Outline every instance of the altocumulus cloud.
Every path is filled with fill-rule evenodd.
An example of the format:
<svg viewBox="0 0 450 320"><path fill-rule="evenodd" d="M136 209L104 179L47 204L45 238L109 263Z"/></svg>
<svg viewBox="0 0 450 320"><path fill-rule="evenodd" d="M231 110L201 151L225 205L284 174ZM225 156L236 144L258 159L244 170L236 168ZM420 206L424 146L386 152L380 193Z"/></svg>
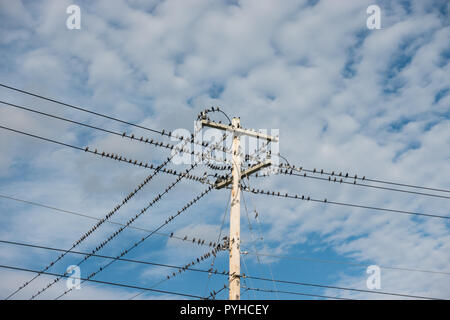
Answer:
<svg viewBox="0 0 450 320"><path fill-rule="evenodd" d="M367 30L366 9L373 1L180 1L76 1L82 12L81 30L68 30L66 8L73 3L69 1L0 1L0 81L157 129L192 128L195 115L206 106L219 105L229 114L239 116L247 128L280 128L280 151L292 164L329 169L421 185L449 188L450 130L449 5L447 1L377 1L382 13L381 30ZM306 203L298 201L246 195L249 208L258 210L264 241L256 244L260 252L342 259L359 263L449 271L450 251L449 225L445 221ZM146 171L1 131L0 138L0 193L93 215L101 218L145 177ZM92 225L92 221L2 199L0 238L67 248ZM280 176L251 180L254 186L342 201L448 215L448 201ZM106 135L8 108L1 105L0 124L78 145L90 145L157 163L164 159L165 152ZM291 264L279 259L257 261L247 255L250 275L267 272L269 261L275 277L342 285L365 289L365 269L350 269L337 265L316 274L308 273L312 266L306 263ZM214 238L220 227L228 193L214 192L173 223L167 231L188 233L196 230L207 238ZM449 276L382 269L382 289L386 291L450 298ZM156 261L183 264L204 253L198 248L156 236L129 256ZM156 227L202 189L194 183L181 183L168 197L139 220L139 225L146 228ZM120 125L65 109L2 89L2 99L35 107L45 111L117 130L133 130ZM39 269L56 257L55 253L1 245L0 255L5 263ZM97 278L151 285L165 274L146 268L119 263ZM136 199L113 218L124 223L173 180L161 175L149 184ZM67 295L73 298L127 298L136 292L86 285L86 289ZM207 276L185 274L161 287L181 292L188 284L192 292L203 293ZM0 294L5 297L31 275L1 270ZM127 230L104 249L105 254L114 255L140 237L136 230ZM90 250L116 228L110 225L98 229L79 249ZM43 277L16 297L27 298L46 283ZM81 269L85 275L95 270L102 261L94 258ZM80 257L69 257L53 269L60 273ZM49 290L42 297L53 298L64 290L62 284ZM330 290L327 294L364 298L377 296L366 294L348 294ZM245 227L242 244L250 249L252 236ZM213 277L209 287L221 287L225 279ZM226 259L218 262L226 268Z"/></svg>

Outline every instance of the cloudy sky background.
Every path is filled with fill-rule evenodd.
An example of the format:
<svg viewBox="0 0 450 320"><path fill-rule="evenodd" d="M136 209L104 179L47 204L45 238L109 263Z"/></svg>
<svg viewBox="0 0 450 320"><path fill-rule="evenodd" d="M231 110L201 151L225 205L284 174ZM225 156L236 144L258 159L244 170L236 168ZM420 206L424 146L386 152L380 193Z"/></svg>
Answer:
<svg viewBox="0 0 450 320"><path fill-rule="evenodd" d="M448 1L272 1L44 1L0 1L0 82L156 129L192 128L198 111L217 104L231 116L239 116L245 128L280 129L280 151L291 163L306 168L321 168L404 183L450 189L450 22ZM300 258L342 261L346 264L289 259L244 257L248 274L279 279L366 289L366 264L450 272L450 225L446 220L371 211L244 194L249 211L258 210L264 241L250 241L259 235L249 232L246 214L242 209L243 250ZM0 194L40 203L102 218L152 172L2 130L0 134ZM339 201L449 216L448 200L330 183L288 176L251 179L251 186ZM17 241L66 249L95 223L88 219L0 198L0 240ZM80 146L88 146L157 164L167 157L167 151L0 105L0 125ZM230 192L215 190L161 231L216 241ZM382 268L381 291L450 299L450 275ZM207 252L206 248L155 235L125 257L180 266ZM169 141L166 138L0 88L0 99L106 128ZM195 182L181 182L133 225L153 229L207 187ZM170 269L117 262L94 278L149 287L171 273ZM0 244L0 263L39 270L59 255L55 252ZM187 272L155 288L198 295L223 287L227 277L213 276L207 286L207 275ZM112 217L113 221L126 222L176 178L160 174ZM128 299L140 291L84 283L82 289L69 293L65 298ZM116 255L142 237L145 232L127 229L101 250L99 254ZM0 297L5 297L34 275L25 272L0 270ZM318 289L277 284L279 290L357 298L391 298L374 294ZM118 228L106 223L78 247L80 251L90 251ZM381 7L381 30L366 29L366 8L373 3ZM71 3L81 7L81 30L66 29L66 9ZM42 276L13 298L27 299L53 278ZM59 273L80 260L80 256L69 255L50 270ZM81 266L83 277L109 261L93 258ZM64 280L39 296L51 300L65 290ZM244 292L243 298L278 298L275 294ZM273 290L273 283L248 281L247 286ZM227 255L222 252L216 261L217 269L227 269ZM175 296L145 293L138 298L180 298ZM252 213L249 220L256 229L258 224ZM301 297L279 294L283 300ZM198 266L209 269L211 259ZM226 290L217 298L227 298ZM194 171L203 174L205 166Z"/></svg>

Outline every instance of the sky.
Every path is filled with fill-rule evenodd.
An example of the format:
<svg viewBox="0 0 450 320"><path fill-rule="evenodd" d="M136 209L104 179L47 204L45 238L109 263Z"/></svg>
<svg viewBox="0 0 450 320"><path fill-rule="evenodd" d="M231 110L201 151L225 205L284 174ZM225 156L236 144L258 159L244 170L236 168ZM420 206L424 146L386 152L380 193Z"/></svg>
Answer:
<svg viewBox="0 0 450 320"><path fill-rule="evenodd" d="M193 132L198 112L217 105L231 117L240 117L243 128L279 129L279 151L291 164L422 186L450 190L450 3L446 1L306 1L216 0L14 1L0 0L0 83L36 93L157 130L171 131L182 128ZM381 266L381 291L450 299L450 227L449 220L338 206L243 193L241 213L242 245L242 271L251 276L367 290L367 265ZM102 218L140 184L151 171L0 129L0 240L67 249L96 223L91 219L8 199L12 197L90 216ZM293 176L273 175L246 181L252 187L363 205L450 216L448 199L347 185ZM0 104L0 125L78 146L112 152L157 165L167 158L169 151ZM159 284L173 269L117 261L93 279L203 296L226 285L227 277L187 271ZM228 235L228 217L222 222L230 195L228 190L213 190L160 231L217 242L218 234ZM103 128L172 143L169 138L2 88L1 100ZM208 252L208 248L155 234L123 258L182 266ZM132 224L151 231L208 187L199 182L183 180ZM0 264L39 270L59 256L59 252L0 243ZM404 297L285 284L247 279L242 284L246 287L357 299L399 299ZM109 220L124 224L177 178L161 172ZM142 291L92 283L83 283L80 290L70 292L61 299L130 299ZM113 257L146 235L145 231L127 228L98 252ZM26 272L2 269L0 273L0 297L4 298L35 275ZM76 248L88 253L120 227L106 222ZM242 290L242 299L317 299L321 298L251 290ZM54 279L43 274L12 298L26 300ZM66 8L75 3L81 11L81 29L68 29ZM381 14L381 29L367 29L368 6L378 4ZM70 253L48 271L60 274L83 258ZM110 261L93 257L80 265L82 278ZM66 290L65 279L42 293L36 299L54 299ZM168 293L144 292L135 299L185 299ZM219 252L213 268L228 270L228 253ZM197 268L210 269L213 258L198 263ZM202 164L192 172L200 176L209 169ZM183 171L187 166L170 163L167 168ZM210 114L215 121L227 121L220 113ZM225 289L216 298L227 299Z"/></svg>

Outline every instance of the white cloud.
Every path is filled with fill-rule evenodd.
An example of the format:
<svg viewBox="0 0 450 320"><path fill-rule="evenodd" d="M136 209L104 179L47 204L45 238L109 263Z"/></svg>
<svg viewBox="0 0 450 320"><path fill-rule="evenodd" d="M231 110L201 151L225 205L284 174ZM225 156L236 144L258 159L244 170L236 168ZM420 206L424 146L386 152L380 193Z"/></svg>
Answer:
<svg viewBox="0 0 450 320"><path fill-rule="evenodd" d="M367 1L319 1L315 6L303 1L241 1L231 6L225 1L173 1L164 2L118 1L112 7L108 0L82 5L82 30L65 29L67 2L43 1L40 6L2 6L2 15L20 18L17 25L1 26L1 34L9 34L2 42L15 64L0 64L4 72L0 82L12 84L154 128L191 128L196 112L212 104L221 106L229 115L239 115L245 127L280 128L282 154L295 164L359 174L395 181L448 188L450 135L448 115L448 94L435 103L436 95L449 87L448 38L450 29L437 10L415 0L408 9L397 3L382 3L382 30L365 31ZM338 254L360 261L373 261L380 264L418 267L445 271L449 260L448 224L436 219L414 219L410 217L255 196L250 196L252 204L260 213L266 245L261 248L264 252L291 253L296 244L305 243L312 234L320 235L324 247L332 247ZM66 149L56 150L42 142L10 133L0 132L0 189L2 193L102 216L145 178L146 171ZM288 177L271 177L250 181L253 185L342 201L448 215L446 200L411 196ZM100 134L90 134L65 124L1 106L0 124L82 146L86 145L157 162L165 155L151 147ZM66 248L93 223L48 212L15 207L13 217L1 217L9 224L0 232L3 238L23 239L39 243L58 243ZM221 218L204 213L204 207L215 212L225 196L216 193L203 201L189 215L174 222L173 230L214 239ZM386 290L447 297L450 293L444 281L428 280L425 275L386 272L382 280ZM116 130L132 130L123 126L10 93L2 88L5 99ZM202 187L197 185L186 195L187 184L182 184L169 198L139 220L142 226L154 227ZM130 206L119 212L117 218L124 222L155 196L155 192L169 184L172 178L160 177L147 186ZM168 261L186 260L200 253L199 248L186 247L174 240L166 242L158 253ZM343 275L340 284L363 287L365 274L350 277ZM13 263L26 259L19 251L5 250L0 254ZM113 229L100 229L86 247L93 246ZM6 293L20 281L16 278L0 288ZM101 292L107 298L120 297L120 292ZM158 269L148 269L144 275L159 275ZM220 92L211 98L209 91L213 86ZM133 129L136 135L149 134ZM123 246L115 242L111 250Z"/></svg>

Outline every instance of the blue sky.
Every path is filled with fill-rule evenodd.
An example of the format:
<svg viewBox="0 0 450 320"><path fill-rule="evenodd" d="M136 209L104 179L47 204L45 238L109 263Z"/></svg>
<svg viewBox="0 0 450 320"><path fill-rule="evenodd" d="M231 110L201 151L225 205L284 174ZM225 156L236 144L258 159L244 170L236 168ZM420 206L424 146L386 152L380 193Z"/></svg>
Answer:
<svg viewBox="0 0 450 320"><path fill-rule="evenodd" d="M0 82L81 106L151 128L171 130L182 128L192 131L197 112L217 104L231 116L239 116L245 128L280 129L280 151L293 165L348 172L375 178L449 189L450 131L450 22L448 1L267 1L141 1L0 1ZM245 255L242 271L251 275L274 278L366 289L366 264L450 272L449 224L445 220L421 218L245 194L252 225L258 225L251 212L258 211L264 241L252 241L243 207L242 213L243 249L266 254L347 262L352 264L273 258ZM0 130L0 194L102 218L151 172L141 169ZM94 224L91 220L0 198L0 240L18 241L66 249ZM447 199L423 197L286 176L251 179L252 186L347 202L444 215L449 215ZM76 145L99 148L157 164L167 157L168 152L0 105L0 124ZM165 228L164 232L216 240L230 193L221 189L208 195ZM382 269L382 291L450 298L450 279L448 275ZM155 235L125 257L180 266L207 252L206 248ZM0 99L102 127L165 140L162 137L0 88ZM152 230L206 188L199 183L181 182L133 225ZM117 262L94 278L151 287L170 273L168 269ZM0 244L1 263L39 270L59 254L53 252ZM176 178L160 174L111 219L124 223ZM188 271L155 287L159 289L204 295L208 276ZM83 283L83 288L66 295L66 299L87 298L128 299L139 291ZM99 252L113 256L142 237L143 232L128 228ZM279 290L357 298L381 298L377 295L276 284ZM5 297L29 278L32 274L0 270L0 297ZM104 224L78 247L80 251L90 251L118 227ZM381 30L366 29L366 8L373 3L381 7ZM81 9L81 30L66 29L66 7L76 3ZM42 276L14 297L26 300L52 278ZM82 265L82 276L88 275L106 261L94 257ZM70 254L50 270L60 273L81 258ZM64 280L40 296L50 300L65 290ZM206 291L220 289L227 280L222 276L213 276ZM242 298L278 298L272 293L246 292ZM227 254L221 252L216 261L217 269L227 269ZM274 284L253 280L247 285L272 290ZM179 298L146 292L139 299ZM296 299L300 296L278 294L281 299ZM208 270L211 259L198 266ZM194 170L201 176L204 167ZM226 290L217 298L227 298Z"/></svg>

